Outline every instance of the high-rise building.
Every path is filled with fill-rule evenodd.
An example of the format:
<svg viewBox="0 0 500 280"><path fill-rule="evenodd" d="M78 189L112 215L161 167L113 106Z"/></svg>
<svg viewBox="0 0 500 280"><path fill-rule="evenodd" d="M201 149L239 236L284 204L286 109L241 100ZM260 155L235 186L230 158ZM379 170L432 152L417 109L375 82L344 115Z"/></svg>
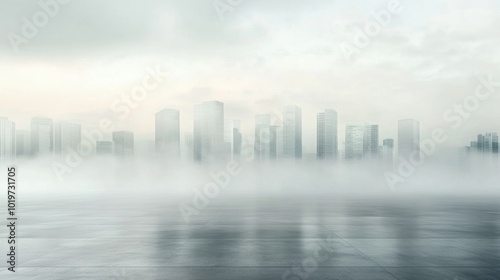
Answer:
<svg viewBox="0 0 500 280"><path fill-rule="evenodd" d="M384 163L386 166L387 167L392 167L394 162L394 139L384 139L383 142L382 151L382 155Z"/></svg>
<svg viewBox="0 0 500 280"><path fill-rule="evenodd" d="M194 159L198 161L213 161L221 158L224 153L224 103L217 101L210 101L195 105L194 110L194 130L193 128Z"/></svg>
<svg viewBox="0 0 500 280"><path fill-rule="evenodd" d="M53 123L52 119L46 118L32 118L31 123L31 151L33 156L39 156L52 155L54 150L54 141Z"/></svg>
<svg viewBox="0 0 500 280"><path fill-rule="evenodd" d="M241 153L242 139L242 135L240 129L240 120L226 119L224 123L224 141L226 145L227 149L226 153L230 156L228 157L233 160L238 158Z"/></svg>
<svg viewBox="0 0 500 280"><path fill-rule="evenodd" d="M101 156L109 156L113 154L113 142L109 141L96 141L96 155Z"/></svg>
<svg viewBox="0 0 500 280"><path fill-rule="evenodd" d="M337 159L338 147L337 124L338 126L337 112L333 110L328 109L324 111L326 112L318 113L317 118L317 158L322 159Z"/></svg>
<svg viewBox="0 0 500 280"><path fill-rule="evenodd" d="M16 152L15 125L13 122L8 120L8 118L0 117L0 165L4 165L14 163L16 156Z"/></svg>
<svg viewBox="0 0 500 280"><path fill-rule="evenodd" d="M172 159L180 159L180 125L179 110L165 109L155 114L155 146L156 154L159 158L163 160Z"/></svg>
<svg viewBox="0 0 500 280"><path fill-rule="evenodd" d="M378 156L379 142L379 129L378 125L365 125L364 138L363 144L364 148L364 156L369 158L376 159Z"/></svg>
<svg viewBox="0 0 500 280"><path fill-rule="evenodd" d="M26 130L17 130L16 133L16 157L19 158L26 158L31 156L31 132Z"/></svg>
<svg viewBox="0 0 500 280"><path fill-rule="evenodd" d="M81 125L77 124L61 122L55 125L54 142L54 151L56 155L63 156L73 152L79 152L80 148L81 140Z"/></svg>
<svg viewBox="0 0 500 280"><path fill-rule="evenodd" d="M346 126L345 139L345 159L362 159L364 156L364 139L365 125L355 125L349 124Z"/></svg>
<svg viewBox="0 0 500 280"><path fill-rule="evenodd" d="M345 143L345 159L357 159L368 158L375 159L378 157L379 143L378 125L354 124L349 124L346 126Z"/></svg>
<svg viewBox="0 0 500 280"><path fill-rule="evenodd" d="M284 136L283 145L284 145L283 156L286 158L297 158L297 159L302 157L302 114L301 109L297 106L292 105L288 105L284 107L284 111L283 132Z"/></svg>
<svg viewBox="0 0 500 280"><path fill-rule="evenodd" d="M113 132L112 139L113 137L114 152L116 156L125 157L133 157L134 155L134 134L133 132L125 131L116 131L118 132Z"/></svg>
<svg viewBox="0 0 500 280"><path fill-rule="evenodd" d="M416 120L410 119L406 119L404 120L399 120L398 125L398 156L403 158L408 159L412 153L417 154L413 157L418 158L420 153L420 129L419 124Z"/></svg>

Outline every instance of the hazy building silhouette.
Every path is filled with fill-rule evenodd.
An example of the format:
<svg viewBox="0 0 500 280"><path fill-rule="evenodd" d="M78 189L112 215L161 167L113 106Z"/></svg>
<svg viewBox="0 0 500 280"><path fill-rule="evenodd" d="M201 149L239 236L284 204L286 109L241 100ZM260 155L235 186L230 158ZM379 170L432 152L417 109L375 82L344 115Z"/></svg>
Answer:
<svg viewBox="0 0 500 280"><path fill-rule="evenodd" d="M338 152L338 123L337 112L333 110L328 109L323 112L317 114L317 158L322 159L336 159Z"/></svg>
<svg viewBox="0 0 500 280"><path fill-rule="evenodd" d="M349 160L350 159L362 159L364 156L364 139L365 125L356 125L348 124L346 125L345 138L345 159Z"/></svg>
<svg viewBox="0 0 500 280"><path fill-rule="evenodd" d="M108 156L113 155L113 142L111 141L96 141L96 155L101 156Z"/></svg>
<svg viewBox="0 0 500 280"><path fill-rule="evenodd" d="M7 119L9 118L0 117L0 165L4 165L14 163L16 156L16 140L15 123Z"/></svg>
<svg viewBox="0 0 500 280"><path fill-rule="evenodd" d="M364 156L369 158L374 159L378 158L379 140L379 126L377 125L365 125L364 128L364 136L363 144Z"/></svg>
<svg viewBox="0 0 500 280"><path fill-rule="evenodd" d="M179 110L165 109L155 114L155 146L156 154L161 160L176 159L180 159L180 123Z"/></svg>
<svg viewBox="0 0 500 280"><path fill-rule="evenodd" d="M112 139L113 137L114 153L115 155L121 157L133 157L134 155L134 134L133 132L125 131L116 131L118 132L113 132Z"/></svg>
<svg viewBox="0 0 500 280"><path fill-rule="evenodd" d="M379 143L379 132L378 125L356 124L349 124L346 126L345 143L345 159L358 159L369 158L373 159L378 157Z"/></svg>
<svg viewBox="0 0 500 280"><path fill-rule="evenodd" d="M496 133L488 133L484 134L479 134L477 137L477 141L473 141L471 142L470 151L482 154L486 154L497 155L499 154L499 141L498 134Z"/></svg>
<svg viewBox="0 0 500 280"><path fill-rule="evenodd" d="M394 139L384 139L383 142L382 151L382 155L384 163L386 167L392 167L394 162Z"/></svg>
<svg viewBox="0 0 500 280"><path fill-rule="evenodd" d="M232 160L236 159L240 156L241 152L242 141L242 137L240 125L240 120L226 119L224 123L224 140L226 147L226 152Z"/></svg>
<svg viewBox="0 0 500 280"><path fill-rule="evenodd" d="M208 101L194 106L194 125L193 129L194 159L198 161L211 161L219 159L222 157L224 150L224 103L217 101Z"/></svg>
<svg viewBox="0 0 500 280"><path fill-rule="evenodd" d="M16 157L19 158L26 158L31 156L31 132L26 130L17 130L16 133Z"/></svg>
<svg viewBox="0 0 500 280"><path fill-rule="evenodd" d="M296 158L298 159L302 157L302 113L301 109L297 106L292 105L288 105L284 107L283 135L284 133L283 146L283 158Z"/></svg>
<svg viewBox="0 0 500 280"><path fill-rule="evenodd" d="M403 158L408 159L412 153L416 154L415 158L419 158L420 148L420 129L419 124L416 120L410 119L406 119L404 120L399 120L398 125L398 156Z"/></svg>
<svg viewBox="0 0 500 280"><path fill-rule="evenodd" d="M53 154L54 148L54 138L53 123L52 119L48 118L32 118L31 123L31 149L32 155L37 156L42 156L49 155Z"/></svg>
<svg viewBox="0 0 500 280"><path fill-rule="evenodd" d="M77 152L80 150L81 140L82 135L81 132L81 125L77 124L69 123L62 122L55 125L54 142L54 153L59 156L64 156L72 152Z"/></svg>

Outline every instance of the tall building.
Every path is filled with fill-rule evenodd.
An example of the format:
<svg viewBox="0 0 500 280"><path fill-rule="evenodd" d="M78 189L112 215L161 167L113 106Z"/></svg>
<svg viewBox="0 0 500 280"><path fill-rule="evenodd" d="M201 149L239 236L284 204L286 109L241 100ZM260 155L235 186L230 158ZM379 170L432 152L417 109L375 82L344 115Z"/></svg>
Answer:
<svg viewBox="0 0 500 280"><path fill-rule="evenodd" d="M420 129L419 124L416 120L410 119L406 119L404 120L399 120L398 125L398 156L403 158L408 159L412 153L415 153L417 159L419 157L420 149Z"/></svg>
<svg viewBox="0 0 500 280"><path fill-rule="evenodd" d="M392 139L384 139L383 142L382 151L382 155L384 163L386 166L387 167L392 167L394 162L394 140Z"/></svg>
<svg viewBox="0 0 500 280"><path fill-rule="evenodd" d="M49 155L53 154L54 148L54 140L53 123L52 119L46 118L32 118L31 123L31 151L33 156L42 156Z"/></svg>
<svg viewBox="0 0 500 280"><path fill-rule="evenodd" d="M236 159L240 156L241 152L242 141L242 137L240 125L240 120L226 119L224 123L224 141L227 148L226 152L232 160Z"/></svg>
<svg viewBox="0 0 500 280"><path fill-rule="evenodd" d="M179 110L165 109L155 114L155 146L156 154L159 158L163 160L172 159L180 159L180 125Z"/></svg>
<svg viewBox="0 0 500 280"><path fill-rule="evenodd" d="M125 157L133 157L134 155L134 136L133 132L125 131L120 131L116 132L113 132L112 137L113 138L114 152L116 156Z"/></svg>
<svg viewBox="0 0 500 280"><path fill-rule="evenodd" d="M198 161L213 161L221 158L224 153L224 103L217 101L209 101L194 106L194 125L193 133L194 159Z"/></svg>
<svg viewBox="0 0 500 280"><path fill-rule="evenodd" d="M364 156L364 135L365 129L364 125L355 125L349 124L346 126L345 139L345 159L362 159Z"/></svg>
<svg viewBox="0 0 500 280"><path fill-rule="evenodd" d="M113 153L113 142L109 141L96 141L96 155L101 156L111 156Z"/></svg>
<svg viewBox="0 0 500 280"><path fill-rule="evenodd" d="M16 157L16 151L15 124L11 121L8 120L8 118L0 117L0 165L5 165L10 164L14 162Z"/></svg>
<svg viewBox="0 0 500 280"><path fill-rule="evenodd" d="M17 130L16 133L16 157L19 158L26 158L31 156L31 132L26 130Z"/></svg>
<svg viewBox="0 0 500 280"><path fill-rule="evenodd" d="M379 141L379 129L378 125L365 125L364 138L363 144L364 148L364 153L365 157L368 157L374 159L378 157Z"/></svg>
<svg viewBox="0 0 500 280"><path fill-rule="evenodd" d="M283 132L284 136L283 145L284 146L283 155L286 158L297 158L297 159L302 157L302 114L301 109L297 106L292 105L288 105L284 107L284 111Z"/></svg>
<svg viewBox="0 0 500 280"><path fill-rule="evenodd" d="M80 150L81 138L81 125L77 124L69 123L62 122L55 125L54 142L54 150L55 154L60 156L64 156L72 152L77 152Z"/></svg>
<svg viewBox="0 0 500 280"><path fill-rule="evenodd" d="M337 112L333 110L328 109L323 112L317 114L317 158L322 159L336 159L338 151L338 131L337 127L338 125Z"/></svg>
<svg viewBox="0 0 500 280"><path fill-rule="evenodd" d="M378 129L378 125L354 124L349 124L346 126L345 143L345 159L356 159L369 158L374 159L378 157L379 143L378 139L379 137Z"/></svg>

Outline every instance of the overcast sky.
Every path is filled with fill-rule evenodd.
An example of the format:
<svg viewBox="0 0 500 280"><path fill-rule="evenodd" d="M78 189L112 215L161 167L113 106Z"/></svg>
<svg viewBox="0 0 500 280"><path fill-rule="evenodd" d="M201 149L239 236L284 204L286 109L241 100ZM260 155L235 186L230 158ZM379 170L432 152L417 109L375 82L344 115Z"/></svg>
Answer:
<svg viewBox="0 0 500 280"><path fill-rule="evenodd" d="M308 153L315 150L316 113L328 108L338 110L341 143L346 122L363 122L380 124L380 139L397 137L397 119L415 118L421 123L422 137L427 137L436 126L446 128L451 138L449 145L466 145L476 134L491 131L500 132L500 89L481 105L459 129L452 131L443 119L443 113L473 93L478 83L477 74L489 74L499 81L500 41L500 2L495 0L434 0L418 1L401 0L402 12L393 15L389 23L348 61L339 47L344 42L353 46L357 28L362 29L373 20L372 14L386 9L390 1L316 0L247 0L227 11L222 20L214 6L214 0L75 0L59 7L59 11L31 38L14 50L11 41L12 33L22 36L23 16L32 21L33 15L43 10L37 1L3 0L0 4L0 116L10 117L20 129L29 129L29 119L34 116L47 116L59 120L77 121L90 128L103 118L112 118L118 129L134 130L138 135L150 136L154 126L154 113L164 108L181 109L182 130L191 132L193 105L202 101L219 100L225 103L226 117L241 119L244 133L252 137L255 113L272 113L281 110L284 104L298 104L303 110L304 141ZM124 94L128 94L147 74L147 69L159 65L170 72L165 81L134 109L127 119L120 121L110 109L110 104Z"/></svg>

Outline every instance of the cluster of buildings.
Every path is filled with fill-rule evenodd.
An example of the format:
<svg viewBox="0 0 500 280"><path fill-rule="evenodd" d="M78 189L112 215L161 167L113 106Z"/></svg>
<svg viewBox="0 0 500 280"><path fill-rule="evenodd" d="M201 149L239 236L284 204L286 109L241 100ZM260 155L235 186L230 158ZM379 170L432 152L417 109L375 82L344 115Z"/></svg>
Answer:
<svg viewBox="0 0 500 280"><path fill-rule="evenodd" d="M184 137L184 142L181 146L180 113L176 109L165 109L155 114L155 139L145 146L149 154L159 160L178 160L181 156L201 162L207 162L223 159L233 159L242 155L243 141L239 120L225 119L223 102L209 101L194 106L194 116L193 131ZM420 133L419 123L414 119L399 120L398 125L398 139L385 139L379 144L379 126L375 124L348 124L345 128L345 145L343 150L339 150L338 131L338 116L335 110L328 109L317 114L317 143L316 158L323 160L332 160L342 158L347 160L364 159L376 159L392 165L396 156L407 158L414 152L419 153ZM90 149L82 144L82 128L79 124L63 122L54 123L50 118L32 118L31 123L31 131L16 130L15 124L7 118L0 118L0 165L14 162L16 158L46 156L61 156ZM302 110L299 106L287 105L279 116L268 114L255 115L255 138L252 149L256 160L289 159L300 159L303 155L302 130ZM133 157L139 148L132 131L117 131L112 133L112 139L108 141L94 141L91 153L98 155L113 155L119 157ZM477 141L472 142L468 149L487 153L498 154L498 134L490 133L485 135L479 135ZM397 143L397 155L395 150Z"/></svg>

